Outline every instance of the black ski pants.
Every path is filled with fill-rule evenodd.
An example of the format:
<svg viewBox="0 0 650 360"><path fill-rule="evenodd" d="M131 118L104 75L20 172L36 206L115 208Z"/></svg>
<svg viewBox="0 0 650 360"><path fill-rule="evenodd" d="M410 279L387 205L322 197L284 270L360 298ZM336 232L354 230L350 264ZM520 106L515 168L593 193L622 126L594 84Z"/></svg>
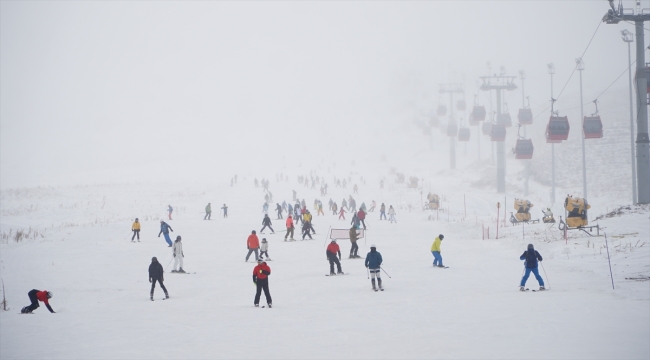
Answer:
<svg viewBox="0 0 650 360"><path fill-rule="evenodd" d="M39 302L36 295L39 290L35 289L32 290L28 292L28 296L31 302L31 303L27 308L28 311L30 312L36 310L39 306Z"/></svg>
<svg viewBox="0 0 650 360"><path fill-rule="evenodd" d="M364 230L366 230L366 228L365 219L361 219L360 222L363 226Z"/></svg>
<svg viewBox="0 0 650 360"><path fill-rule="evenodd" d="M163 280L155 278L153 278L151 283L152 283L150 294L152 297L154 293L154 289L157 281L158 282L159 282L160 287L161 287L166 295L169 293L163 283Z"/></svg>
<svg viewBox="0 0 650 360"><path fill-rule="evenodd" d="M138 241L140 239L139 236L139 234L140 230L133 230L132 242L137 236Z"/></svg>
<svg viewBox="0 0 650 360"><path fill-rule="evenodd" d="M307 236L311 239L313 239L310 233L310 230L311 229L307 228L303 230L302 238L304 241L305 237L306 236Z"/></svg>
<svg viewBox="0 0 650 360"><path fill-rule="evenodd" d="M264 279L259 279L258 277L256 284L256 293L255 297L254 302L254 304L258 306L261 295L263 289L264 293L264 294L266 298L267 304L272 304L272 301L269 289L268 282L268 278Z"/></svg>
<svg viewBox="0 0 650 360"><path fill-rule="evenodd" d="M338 273L339 272L342 272L341 265L339 260L336 255L328 255L328 258L330 266L330 273L333 273L334 271L334 264L336 264Z"/></svg>
<svg viewBox="0 0 650 360"><path fill-rule="evenodd" d="M269 225L264 225L262 229L260 231L261 234L264 230L265 229L268 227L272 232L274 232L273 228Z"/></svg>
<svg viewBox="0 0 650 360"><path fill-rule="evenodd" d="M350 256L357 256L358 250L359 248L356 241L353 241L352 244L350 251Z"/></svg>
<svg viewBox="0 0 650 360"><path fill-rule="evenodd" d="M211 220L211 212L206 212L206 215L204 216L204 220Z"/></svg>
<svg viewBox="0 0 650 360"><path fill-rule="evenodd" d="M284 238L285 240L289 237L291 239L293 239L294 233L294 227L292 227L287 229L287 232Z"/></svg>

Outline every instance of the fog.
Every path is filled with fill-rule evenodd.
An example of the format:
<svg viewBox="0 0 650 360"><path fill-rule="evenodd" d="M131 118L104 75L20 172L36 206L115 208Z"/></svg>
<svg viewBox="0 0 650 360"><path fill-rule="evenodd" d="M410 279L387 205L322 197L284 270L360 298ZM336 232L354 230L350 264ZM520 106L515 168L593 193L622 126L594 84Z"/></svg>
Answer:
<svg viewBox="0 0 650 360"><path fill-rule="evenodd" d="M560 92L609 7L606 1L500 1L364 2L156 2L5 1L0 3L0 184L1 188L88 183L217 179L247 169L291 167L320 159L333 162L351 158L359 153L374 154L389 150L391 131L409 125L414 113L436 109L439 83L463 82L468 105L478 90L478 77L487 74L489 61L495 74L503 65L508 75L518 75L519 70L527 71L526 88L536 116L549 104L550 86L546 63L555 63L555 95ZM620 39L620 30L634 26L623 23L616 26L601 24L584 58L585 103L605 89L627 66L627 45ZM576 85L567 87L555 109L577 107ZM627 97L627 75L608 91ZM508 95L512 112L521 106L520 88ZM483 104L488 100L483 92L479 98Z"/></svg>

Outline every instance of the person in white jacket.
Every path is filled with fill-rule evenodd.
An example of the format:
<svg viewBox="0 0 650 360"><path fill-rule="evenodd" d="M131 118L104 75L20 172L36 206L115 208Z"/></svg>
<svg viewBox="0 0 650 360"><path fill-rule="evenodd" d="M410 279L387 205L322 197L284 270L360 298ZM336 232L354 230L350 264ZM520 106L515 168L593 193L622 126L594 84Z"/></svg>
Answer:
<svg viewBox="0 0 650 360"><path fill-rule="evenodd" d="M395 217L396 213L391 204L390 207L388 211L389 216L389 220L392 224L392 222L397 222L396 218Z"/></svg>
<svg viewBox="0 0 650 360"><path fill-rule="evenodd" d="M172 249L173 250L174 262L173 270L170 272L175 273L186 273L183 269L183 263L184 255L182 249L181 236L177 236ZM180 265L179 270L176 270L178 265Z"/></svg>
<svg viewBox="0 0 650 360"><path fill-rule="evenodd" d="M268 254L268 243L266 239L267 238L263 238L260 245L260 249L261 253L260 254L259 259L262 259L265 254L266 256L266 260L269 261L271 260Z"/></svg>

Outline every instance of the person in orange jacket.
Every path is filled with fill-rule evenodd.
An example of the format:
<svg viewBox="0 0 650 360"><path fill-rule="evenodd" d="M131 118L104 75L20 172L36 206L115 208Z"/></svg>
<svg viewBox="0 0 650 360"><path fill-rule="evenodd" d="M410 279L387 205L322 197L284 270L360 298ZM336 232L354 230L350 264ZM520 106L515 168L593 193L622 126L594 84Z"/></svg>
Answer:
<svg viewBox="0 0 650 360"><path fill-rule="evenodd" d="M259 308L259 302L261 295L263 289L266 299L267 303L270 309L272 306L272 301L268 285L268 277L271 273L271 268L261 259L257 259L258 265L254 268L253 273L253 281L256 286L256 294L254 300L254 306Z"/></svg>
<svg viewBox="0 0 650 360"><path fill-rule="evenodd" d="M295 241L294 236L294 224L293 219L291 215L290 215L287 217L286 224L287 231L284 238L284 241L287 241L287 239L290 235L290 238L288 238L292 241Z"/></svg>
<svg viewBox="0 0 650 360"><path fill-rule="evenodd" d="M340 246L336 243L336 239L333 239L326 249L326 255L330 265L330 275L335 275L334 270L334 264L336 264L338 270L337 274L343 274L340 262L341 257ZM338 254L338 259L337 257Z"/></svg>
<svg viewBox="0 0 650 360"><path fill-rule="evenodd" d="M259 250L259 240L256 234L257 233L254 229L251 234L248 238L247 241L247 245L248 253L245 259L246 263L253 252L255 253L255 259L257 260L259 257L258 248Z"/></svg>
<svg viewBox="0 0 650 360"><path fill-rule="evenodd" d="M31 304L22 308L20 313L26 314L30 314L39 307L39 301L44 302L45 305L51 313L56 313L49 304L49 300L52 296L52 292L45 290L41 291L36 289L34 289L28 292L28 296L31 302Z"/></svg>

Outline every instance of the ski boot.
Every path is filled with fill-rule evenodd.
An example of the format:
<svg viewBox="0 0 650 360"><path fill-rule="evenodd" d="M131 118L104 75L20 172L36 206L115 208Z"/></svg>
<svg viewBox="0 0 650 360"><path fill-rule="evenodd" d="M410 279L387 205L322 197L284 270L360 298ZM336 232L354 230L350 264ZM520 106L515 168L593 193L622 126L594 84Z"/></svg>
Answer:
<svg viewBox="0 0 650 360"><path fill-rule="evenodd" d="M272 308L272 303L269 303L268 306L270 308Z"/></svg>
<svg viewBox="0 0 650 360"><path fill-rule="evenodd" d="M543 286L540 286L539 291L544 291L547 289Z"/></svg>
<svg viewBox="0 0 650 360"><path fill-rule="evenodd" d="M150 294L150 300L153 301L154 301L153 296L153 294Z"/></svg>
<svg viewBox="0 0 650 360"><path fill-rule="evenodd" d="M169 299L169 297L168 293L165 293L165 299Z"/></svg>
<svg viewBox="0 0 650 360"><path fill-rule="evenodd" d="M373 290L376 291L377 291L377 289L375 283L375 279L371 279L372 287Z"/></svg>
<svg viewBox="0 0 650 360"><path fill-rule="evenodd" d="M175 270L171 270L171 273L176 273L180 272L178 271L174 269Z"/></svg>
<svg viewBox="0 0 650 360"><path fill-rule="evenodd" d="M524 286L520 286L519 289L521 291L525 291L525 287Z"/></svg>
<svg viewBox="0 0 650 360"><path fill-rule="evenodd" d="M383 291L382 284L382 280L380 279L378 279L378 288Z"/></svg>
<svg viewBox="0 0 650 360"><path fill-rule="evenodd" d="M341 270L340 270L336 273L339 275L343 275L345 273Z"/></svg>
<svg viewBox="0 0 650 360"><path fill-rule="evenodd" d="M254 304L254 307L259 307L259 304Z"/></svg>
<svg viewBox="0 0 650 360"><path fill-rule="evenodd" d="M27 308L29 308L29 306L26 306L22 308L21 311L22 314L30 314L33 312Z"/></svg>
<svg viewBox="0 0 650 360"><path fill-rule="evenodd" d="M178 271L178 273L186 273L181 267Z"/></svg>
<svg viewBox="0 0 650 360"><path fill-rule="evenodd" d="M332 270L330 273L330 276L335 276L336 274L336 272L335 274Z"/></svg>

